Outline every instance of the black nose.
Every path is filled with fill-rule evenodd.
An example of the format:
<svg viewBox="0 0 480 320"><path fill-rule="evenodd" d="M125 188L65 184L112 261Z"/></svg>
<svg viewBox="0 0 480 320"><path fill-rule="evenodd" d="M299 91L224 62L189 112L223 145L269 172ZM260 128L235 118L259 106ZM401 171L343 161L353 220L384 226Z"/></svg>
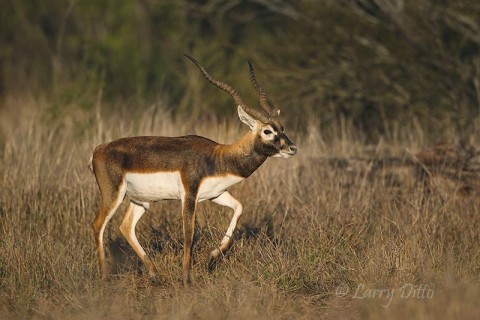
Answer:
<svg viewBox="0 0 480 320"><path fill-rule="evenodd" d="M289 151L294 154L298 153L297 152L297 147L293 145L291 146L289 146Z"/></svg>

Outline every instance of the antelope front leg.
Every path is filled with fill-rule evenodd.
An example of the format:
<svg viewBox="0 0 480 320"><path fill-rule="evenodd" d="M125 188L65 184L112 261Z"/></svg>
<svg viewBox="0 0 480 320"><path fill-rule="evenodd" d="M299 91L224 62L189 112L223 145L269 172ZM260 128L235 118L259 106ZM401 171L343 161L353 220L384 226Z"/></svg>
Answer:
<svg viewBox="0 0 480 320"><path fill-rule="evenodd" d="M227 249L231 242L231 239L239 218L242 214L243 208L240 202L233 197L228 191L226 191L218 197L212 200L214 202L223 206L226 206L234 210L234 214L224 237L221 242L219 247L212 251L210 255L210 267L212 267L213 262L219 255L224 253Z"/></svg>
<svg viewBox="0 0 480 320"><path fill-rule="evenodd" d="M184 248L183 271L183 282L185 287L191 284L191 276L190 276L193 241L195 222L195 217L196 197L193 195L189 195L187 194L182 204L183 229L184 237Z"/></svg>

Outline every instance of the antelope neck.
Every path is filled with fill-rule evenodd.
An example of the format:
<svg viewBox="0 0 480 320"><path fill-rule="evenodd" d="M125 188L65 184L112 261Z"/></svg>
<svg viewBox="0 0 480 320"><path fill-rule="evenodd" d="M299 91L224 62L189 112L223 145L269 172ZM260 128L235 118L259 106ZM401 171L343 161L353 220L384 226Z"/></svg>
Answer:
<svg viewBox="0 0 480 320"><path fill-rule="evenodd" d="M216 155L219 159L219 163L223 166L226 171L245 178L250 176L254 171L264 163L267 158L266 156L262 155L255 151L254 144L255 135L253 133L249 132L231 145L218 145L216 151Z"/></svg>

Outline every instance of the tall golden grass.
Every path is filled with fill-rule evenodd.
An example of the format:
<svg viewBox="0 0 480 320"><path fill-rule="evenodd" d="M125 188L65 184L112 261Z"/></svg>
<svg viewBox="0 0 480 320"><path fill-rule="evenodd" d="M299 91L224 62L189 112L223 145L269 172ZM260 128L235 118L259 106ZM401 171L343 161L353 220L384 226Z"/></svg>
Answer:
<svg viewBox="0 0 480 320"><path fill-rule="evenodd" d="M145 112L135 111L133 107L104 108L99 104L90 111L70 105L60 112L44 101L19 101L11 100L0 111L0 319L67 319L178 319L271 318L276 319L309 318L429 319L480 318L479 293L480 258L479 241L480 219L478 197L441 196L414 181L390 188L381 178L369 179L365 174L322 165L320 158L331 156L350 158L362 154L367 147L361 134L345 121L324 129L315 117L304 127L286 128L299 147L298 156L289 160L271 159L246 181L232 188L232 194L244 204L244 212L231 249L212 273L207 271L208 253L218 244L226 229L231 211L213 204L203 202L198 208L193 274L195 285L185 290L181 283L182 229L179 202L164 202L153 205L137 226L139 238L158 268L162 281L160 285L151 285L142 265L117 231L125 206L119 210L106 231L111 275L107 281L100 281L90 224L98 208L99 194L93 177L86 166L91 150L100 143L125 136L199 134L223 143L232 142L248 129L233 117L225 120L208 115L201 119L174 117L161 105L148 107ZM407 148L413 152L430 143L422 132L427 130L413 123L393 128L388 138L376 147L376 153Z"/></svg>

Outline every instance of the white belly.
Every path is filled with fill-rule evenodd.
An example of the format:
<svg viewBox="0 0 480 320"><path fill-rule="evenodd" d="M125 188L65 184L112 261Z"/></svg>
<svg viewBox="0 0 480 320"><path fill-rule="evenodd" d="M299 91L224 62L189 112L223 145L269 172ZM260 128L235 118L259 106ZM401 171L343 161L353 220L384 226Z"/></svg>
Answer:
<svg viewBox="0 0 480 320"><path fill-rule="evenodd" d="M185 193L185 189L182 183L180 172L162 172L160 173L126 173L125 178L127 186L127 194L132 201L137 202L152 202L162 200L170 200L175 199L182 200ZM202 180L197 195L197 201L202 201L214 198L220 195L229 187L243 180L243 177L230 175L224 176L208 177Z"/></svg>
<svg viewBox="0 0 480 320"><path fill-rule="evenodd" d="M214 198L218 196L222 193L229 187L245 179L239 176L231 175L225 175L227 176L208 177L203 180L200 186L197 198L199 202L202 201Z"/></svg>
<svg viewBox="0 0 480 320"><path fill-rule="evenodd" d="M150 202L162 200L179 199L183 199L184 190L180 173L178 172L162 172L160 173L127 173L125 176L125 180L127 184L127 194L132 201L146 202Z"/></svg>

